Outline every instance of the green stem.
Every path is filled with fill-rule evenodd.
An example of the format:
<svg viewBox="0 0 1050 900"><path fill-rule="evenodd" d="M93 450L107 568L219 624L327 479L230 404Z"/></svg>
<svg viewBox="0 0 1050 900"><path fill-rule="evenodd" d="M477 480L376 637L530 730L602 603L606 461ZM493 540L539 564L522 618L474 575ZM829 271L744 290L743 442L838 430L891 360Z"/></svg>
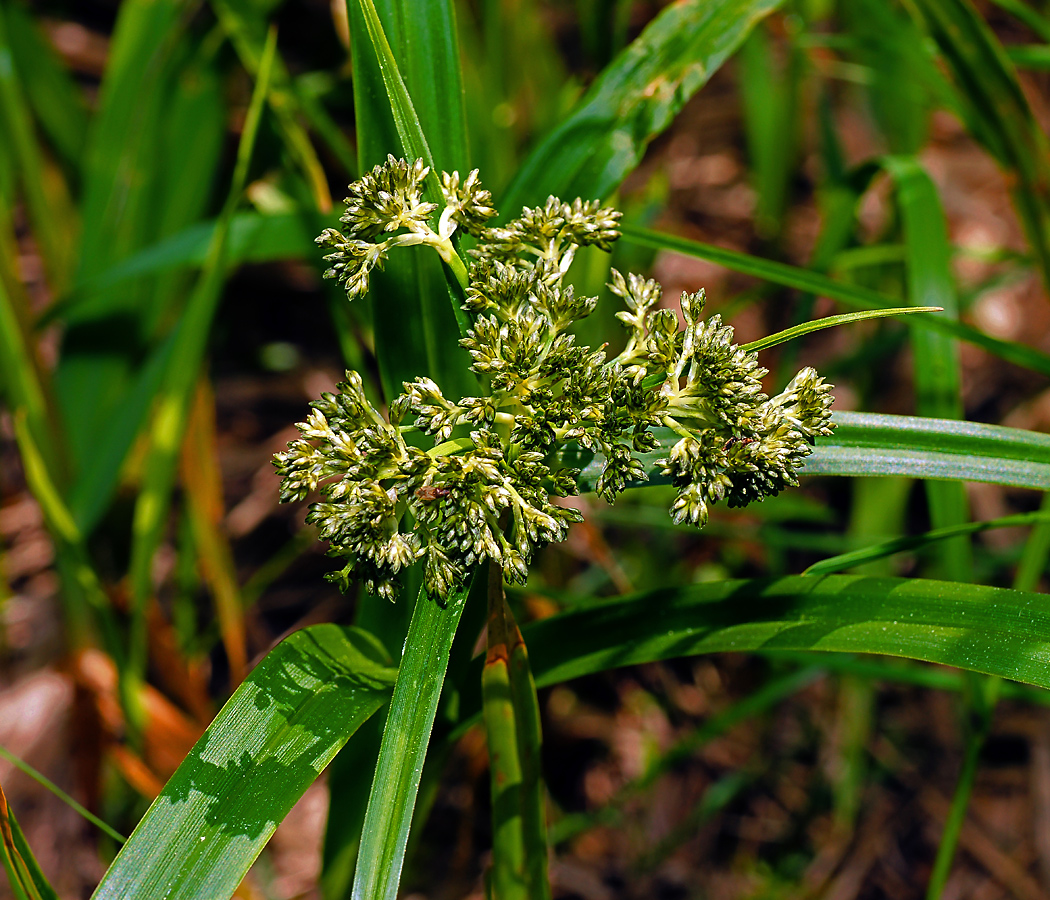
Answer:
<svg viewBox="0 0 1050 900"><path fill-rule="evenodd" d="M981 751L990 730L993 711L998 698L1000 679L970 673L973 695L967 706L972 718L963 764L944 829L926 894L927 900L939 900L948 878L958 845L974 785Z"/></svg>
<svg viewBox="0 0 1050 900"><path fill-rule="evenodd" d="M424 589L420 590L411 621L387 719L362 831L362 837L352 893L353 900L395 900L399 883L421 775L446 671L452 641L465 605L467 589L453 594L442 607Z"/></svg>

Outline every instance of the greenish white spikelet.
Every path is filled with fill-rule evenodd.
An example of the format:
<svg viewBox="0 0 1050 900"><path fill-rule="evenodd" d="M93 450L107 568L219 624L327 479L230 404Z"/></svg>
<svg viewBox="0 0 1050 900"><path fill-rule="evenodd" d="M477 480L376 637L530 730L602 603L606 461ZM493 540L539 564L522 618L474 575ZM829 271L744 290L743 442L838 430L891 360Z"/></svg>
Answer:
<svg viewBox="0 0 1050 900"><path fill-rule="evenodd" d="M493 559L510 580L524 582L530 561L542 545L562 540L581 514L550 499L576 493L580 471L560 461L581 447L604 461L594 490L607 501L649 477L639 456L660 446L655 429L668 429L679 438L657 466L679 489L670 512L675 521L702 527L718 500L741 506L797 483L797 472L817 436L830 434L830 387L811 368L802 369L780 395L766 397L757 355L733 343L733 329L716 316L703 320L704 292L681 295L681 314L662 306L662 290L654 280L612 271L609 288L627 307L617 315L628 331L627 347L615 357L579 344L568 328L594 310L597 298L578 295L562 281L579 246L595 245L607 250L618 236L619 212L592 202L565 203L554 197L503 226L486 225L496 213L475 172L441 176L444 210L424 200L425 165L391 158L350 187L343 221L347 235L328 228L317 241L330 249L328 277L340 279L351 297L366 292L370 272L397 246L426 243L462 267L466 310L473 321L462 342L486 393L452 400L427 376L405 383L385 417L367 401L359 375L350 371L336 394L324 394L299 428L302 436L275 457L284 502L319 494L307 517L346 565L329 577L344 589L357 577L370 592L393 598L401 571L421 560L426 588L441 599L462 586L473 567ZM466 268L451 240L459 228L478 238Z"/></svg>

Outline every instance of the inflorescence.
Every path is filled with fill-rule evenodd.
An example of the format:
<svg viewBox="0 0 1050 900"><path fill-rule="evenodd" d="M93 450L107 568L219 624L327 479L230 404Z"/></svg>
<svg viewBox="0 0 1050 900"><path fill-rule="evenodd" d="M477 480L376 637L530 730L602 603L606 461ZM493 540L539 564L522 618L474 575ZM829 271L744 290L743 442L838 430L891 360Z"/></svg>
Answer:
<svg viewBox="0 0 1050 900"><path fill-rule="evenodd" d="M462 181L458 173L441 175L444 209L423 199L427 167L390 158L350 187L343 218L348 235L327 228L317 242L329 249L327 277L340 279L351 298L367 292L370 273L397 246L427 244L434 247L462 281L472 326L461 343L472 356L472 369L489 393L452 401L426 376L405 384L385 418L365 397L360 376L350 371L336 394L324 393L286 452L275 455L283 502L321 492L307 516L346 567L329 576L344 589L356 577L373 593L393 599L399 572L421 558L427 591L441 599L462 586L470 569L486 559L498 562L509 580L524 582L529 561L541 545L565 539L569 524L583 519L577 510L551 502L551 496L577 494L580 470L561 464L566 453L582 446L604 460L594 490L611 503L628 485L648 479L638 455L661 446L654 428L678 438L658 467L679 489L670 513L676 522L705 525L710 505L722 499L738 507L797 484L796 473L817 435L830 435L830 385L806 367L774 398L763 393L757 354L733 344L733 329L716 316L703 320L704 292L681 295L681 314L661 306L661 287L654 281L612 270L610 289L627 307L617 315L629 331L628 343L617 357L579 344L568 328L595 309L596 297L579 297L563 280L579 246L596 245L608 251L618 235L619 212L577 199L571 205L554 198L500 227L485 224L497 214L475 171ZM460 228L477 239L465 266L451 239Z"/></svg>

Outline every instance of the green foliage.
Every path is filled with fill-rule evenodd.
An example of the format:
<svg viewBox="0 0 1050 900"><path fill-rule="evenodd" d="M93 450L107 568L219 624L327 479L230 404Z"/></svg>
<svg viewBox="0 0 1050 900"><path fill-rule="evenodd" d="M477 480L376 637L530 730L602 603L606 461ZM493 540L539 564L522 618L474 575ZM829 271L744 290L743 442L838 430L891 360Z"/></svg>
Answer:
<svg viewBox="0 0 1050 900"><path fill-rule="evenodd" d="M355 0L347 5L349 61L332 34L300 56L293 28L277 41L274 2L124 0L97 93L89 99L28 8L13 0L0 8L0 230L0 435L10 435L54 546L68 649L100 646L116 670L124 751L135 754L149 737L145 687L171 660L157 658L149 623L174 611L185 647L210 649L219 630L231 669L267 643L246 644L235 556L200 472L178 471L194 437L192 394L208 379L209 348L246 328L223 294L238 266L289 261L314 269L323 246L334 339L351 370L336 392L322 395L279 464L284 501L320 494L307 517L344 567L330 579L392 598L399 583L414 603L358 603L356 625L302 628L270 652L232 696L138 825L98 888L97 897L230 896L283 816L352 736L336 767L322 881L328 897L395 898L455 736L484 721L492 764L493 897L549 897L540 724L541 687L616 667L726 650L767 653L781 674L666 752L623 796L636 796L712 736L833 671L850 710L842 777L830 784L837 825L848 829L859 805L877 679L955 692L969 722L957 789L928 890L937 897L947 880L998 695L1045 703L1020 681L1044 687L1050 627L1038 589L1050 552L1050 508L973 522L961 481L1040 491L1050 488L1050 439L1040 433L963 420L967 410L989 420L1020 400L1028 374L1016 372L1006 401L967 394L977 350L1045 377L1050 361L1036 334L1019 341L985 332L968 304L1033 269L1050 278L1047 145L1016 67L1047 68L1046 46L1002 43L971 0L812 2L683 0L646 22L623 0L578 4L582 62L561 52L578 38L567 13L552 30L541 3ZM946 109L1004 171L1029 249L954 247L951 173L924 152ZM723 124L717 93L733 91L732 140L748 152L737 186L758 190L746 228L715 212L654 224L669 199L680 207ZM595 507L589 523L615 525L611 561L554 578L563 556L540 557L582 514L554 497L593 492L618 508ZM821 368L867 409L878 409L892 354L905 347L914 365L891 398L918 416L830 411L830 389L788 341L849 323L841 343L816 337ZM636 274L657 253L694 257L739 272L706 320L703 291L668 299L657 282ZM16 896L54 897L7 803L0 818L6 870ZM793 492L737 515L721 510L772 497L802 476L875 476L840 504ZM752 771L727 772L647 861L748 789ZM248 603L312 541L303 530L240 591ZM731 316L758 298L773 334L737 345ZM528 581L560 610L538 623L501 584ZM1034 3L995 0L1004 11L1045 42L1050 26ZM554 842L624 814L614 806L557 822ZM847 105L875 135L864 159L841 135ZM1025 548L984 546L972 534L1033 525ZM821 222L805 265L795 229L798 201ZM961 291L957 273L979 254L996 259L994 275ZM953 581L829 574L869 563ZM176 588L155 563L170 531L179 533ZM852 656L881 653L960 667L964 674ZM106 796L130 829L136 811L118 783ZM929 510L915 519L906 479L923 479ZM706 525L703 569L696 567L685 529ZM726 241L762 255L691 239L726 224ZM873 195L886 215L874 229L857 208ZM354 179L338 222L328 191ZM226 593L207 581L215 559L228 562ZM472 660L484 622L488 590L488 660ZM654 142L684 110L690 121L671 142ZM215 595L219 612L193 607L201 584ZM820 296L854 311L817 319ZM728 60L729 74L685 108ZM637 529L659 528L673 540L649 541Z"/></svg>

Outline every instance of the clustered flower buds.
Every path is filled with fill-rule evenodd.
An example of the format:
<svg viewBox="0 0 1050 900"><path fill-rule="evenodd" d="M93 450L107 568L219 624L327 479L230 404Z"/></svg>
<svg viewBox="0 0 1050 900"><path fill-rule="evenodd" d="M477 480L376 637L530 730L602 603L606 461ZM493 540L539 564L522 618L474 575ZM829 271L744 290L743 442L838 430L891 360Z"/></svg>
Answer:
<svg viewBox="0 0 1050 900"><path fill-rule="evenodd" d="M617 237L618 212L595 203L565 203L555 198L499 228L484 224L496 213L475 172L441 176L445 207L432 228L436 205L422 200L426 167L391 158L352 186L343 218L349 237L328 228L317 241L332 249L327 276L341 280L351 298L366 291L369 273L394 246L427 243L448 261L456 252L450 238L459 227L477 238L465 286L465 307L474 323L461 343L472 356L472 370L488 388L487 395L450 400L425 376L406 384L385 418L366 400L359 375L349 371L337 394L324 394L300 429L301 437L275 458L285 502L321 492L307 516L346 567L331 576L343 588L358 577L370 592L393 599L400 570L422 559L426 589L441 599L463 585L469 571L485 559L499 563L508 579L522 583L537 548L563 539L580 512L551 502L551 495L575 494L579 472L561 461L582 447L604 461L595 491L610 503L628 486L648 479L638 455L660 447L658 432L679 438L658 465L679 489L671 513L676 522L704 526L711 503L722 500L739 507L798 483L796 473L817 435L830 435L830 386L808 367L774 398L763 393L757 355L732 343L733 329L716 316L703 320L704 293L682 294L681 313L663 307L657 282L613 271L609 288L627 307L617 315L629 331L627 346L616 358L578 343L568 329L595 308L596 297L580 297L562 281L579 246L595 245L607 250Z"/></svg>

